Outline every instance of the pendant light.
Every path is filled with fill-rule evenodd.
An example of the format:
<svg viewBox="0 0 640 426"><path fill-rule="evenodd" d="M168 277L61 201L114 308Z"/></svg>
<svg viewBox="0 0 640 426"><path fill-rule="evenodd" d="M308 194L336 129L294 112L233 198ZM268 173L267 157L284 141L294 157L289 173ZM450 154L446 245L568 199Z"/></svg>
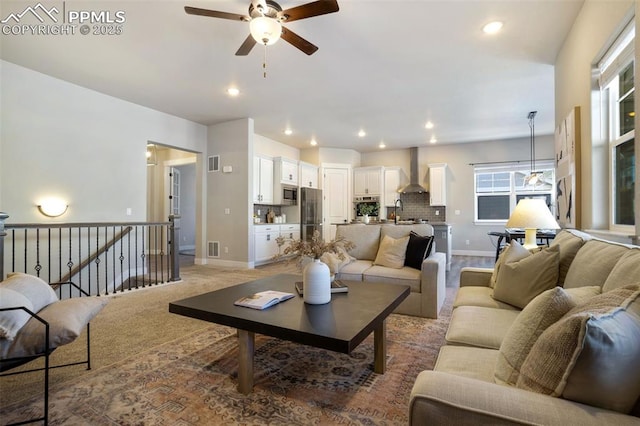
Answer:
<svg viewBox="0 0 640 426"><path fill-rule="evenodd" d="M530 174L524 178L524 186L534 186L537 184L542 182L542 172L536 171L535 162L535 117L538 111L531 111L528 115L529 124L530 130L530 151L531 159Z"/></svg>

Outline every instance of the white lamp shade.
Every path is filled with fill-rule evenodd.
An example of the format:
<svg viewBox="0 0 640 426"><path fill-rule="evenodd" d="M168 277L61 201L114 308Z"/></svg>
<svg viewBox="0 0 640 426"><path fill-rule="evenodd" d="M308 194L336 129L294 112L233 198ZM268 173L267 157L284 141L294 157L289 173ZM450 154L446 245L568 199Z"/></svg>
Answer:
<svg viewBox="0 0 640 426"><path fill-rule="evenodd" d="M544 199L537 198L525 199L520 200L510 217L506 225L507 228L524 228L525 232L525 239L523 247L527 249L532 249L537 247L536 239L537 229L559 229L557 222L553 217Z"/></svg>
<svg viewBox="0 0 640 426"><path fill-rule="evenodd" d="M540 198L528 198L520 200L510 217L506 225L507 228L559 229L560 228L546 204L545 200Z"/></svg>
<svg viewBox="0 0 640 426"><path fill-rule="evenodd" d="M252 18L250 22L250 32L253 38L259 43L267 45L272 45L281 37L282 27L278 21L272 18L262 17Z"/></svg>

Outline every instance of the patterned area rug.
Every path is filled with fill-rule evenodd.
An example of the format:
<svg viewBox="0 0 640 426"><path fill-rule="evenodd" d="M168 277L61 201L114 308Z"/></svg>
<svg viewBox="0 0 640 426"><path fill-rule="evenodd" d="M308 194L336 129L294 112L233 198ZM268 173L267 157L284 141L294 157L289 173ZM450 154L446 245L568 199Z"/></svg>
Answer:
<svg viewBox="0 0 640 426"><path fill-rule="evenodd" d="M84 376L56 386L50 392L50 425L206 425L228 424L257 425L322 425L326 424L385 425L407 424L409 395L415 378L420 371L433 368L439 348L443 343L451 307L445 306L442 319L435 320L391 314L387 322L387 369L385 374L373 373L373 335L369 337L349 355L342 354L257 335L254 366L254 392L246 397L237 391L238 348L234 329L214 325L111 365L89 372ZM42 399L38 397L0 409L3 424L40 415L42 408Z"/></svg>

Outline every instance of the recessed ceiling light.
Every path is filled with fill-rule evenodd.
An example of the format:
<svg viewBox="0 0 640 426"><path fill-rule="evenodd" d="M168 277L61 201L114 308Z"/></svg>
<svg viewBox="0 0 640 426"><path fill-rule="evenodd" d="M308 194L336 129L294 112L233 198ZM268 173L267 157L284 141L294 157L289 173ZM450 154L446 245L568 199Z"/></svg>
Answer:
<svg viewBox="0 0 640 426"><path fill-rule="evenodd" d="M315 146L317 145L317 141L315 139L311 139L310 144L311 146Z"/></svg>
<svg viewBox="0 0 640 426"><path fill-rule="evenodd" d="M430 143L434 144L435 142L436 144L437 140L435 136L432 136L430 139Z"/></svg>
<svg viewBox="0 0 640 426"><path fill-rule="evenodd" d="M366 132L362 129L358 132L358 136L361 138L366 136Z"/></svg>
<svg viewBox="0 0 640 426"><path fill-rule="evenodd" d="M433 122L429 121L427 121L426 125L425 123L425 128L428 129L432 129L434 126Z"/></svg>
<svg viewBox="0 0 640 426"><path fill-rule="evenodd" d="M382 149L386 148L386 146L384 142L382 140L379 145L379 148Z"/></svg>
<svg viewBox="0 0 640 426"><path fill-rule="evenodd" d="M495 34L499 32L502 28L503 26L503 22L499 21L492 21L494 22L487 23L482 29L484 33L489 34Z"/></svg>
<svg viewBox="0 0 640 426"><path fill-rule="evenodd" d="M293 129L287 128L284 130L284 134L288 136L292 135L293 131L291 130Z"/></svg>
<svg viewBox="0 0 640 426"><path fill-rule="evenodd" d="M227 94L230 96L235 97L239 95L240 91L238 88L234 87L229 87L227 90Z"/></svg>

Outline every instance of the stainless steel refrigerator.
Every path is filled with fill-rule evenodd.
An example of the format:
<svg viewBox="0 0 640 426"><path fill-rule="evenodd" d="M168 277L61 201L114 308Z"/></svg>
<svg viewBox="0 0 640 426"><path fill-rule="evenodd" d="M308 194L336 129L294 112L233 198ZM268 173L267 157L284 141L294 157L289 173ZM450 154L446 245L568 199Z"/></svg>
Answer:
<svg viewBox="0 0 640 426"><path fill-rule="evenodd" d="M301 188L299 200L300 200L301 216L300 220L301 226L301 239L305 241L310 241L315 230L319 231L322 238L322 223L323 219L322 208L322 191L317 189L307 188Z"/></svg>

